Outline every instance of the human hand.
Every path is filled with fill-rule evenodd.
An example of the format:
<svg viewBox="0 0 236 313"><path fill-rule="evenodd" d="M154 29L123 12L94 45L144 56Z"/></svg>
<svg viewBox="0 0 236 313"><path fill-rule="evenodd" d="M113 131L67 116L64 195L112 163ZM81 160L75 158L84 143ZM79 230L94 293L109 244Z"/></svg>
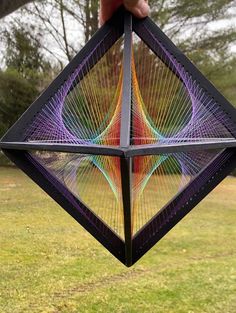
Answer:
<svg viewBox="0 0 236 313"><path fill-rule="evenodd" d="M142 18L146 17L149 13L150 8L149 10L148 0L101 0L100 3L100 23L101 25L105 23L108 19L112 17L113 13L123 4L126 8L128 10L133 13L136 17L141 18Z"/></svg>

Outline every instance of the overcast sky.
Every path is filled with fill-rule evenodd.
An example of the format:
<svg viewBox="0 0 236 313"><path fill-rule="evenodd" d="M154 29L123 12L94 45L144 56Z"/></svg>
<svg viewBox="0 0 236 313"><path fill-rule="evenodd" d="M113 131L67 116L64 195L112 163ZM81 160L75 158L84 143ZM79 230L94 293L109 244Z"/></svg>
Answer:
<svg viewBox="0 0 236 313"><path fill-rule="evenodd" d="M82 30L82 26L76 22L72 19L66 19L66 24L68 35L69 41L73 43L78 51L81 48L84 42L83 32ZM236 27L236 7L235 9L231 9L231 12L235 17L230 20L225 20L209 23L206 27L214 32L223 28L232 27ZM67 62L66 58L57 46L51 37L49 38L47 34L45 34L44 39L44 44L52 49L53 46L53 51L63 62ZM10 21L16 17L19 16L19 12L14 12L9 16L2 20L0 27L2 31ZM181 36L184 40L187 36L192 35L190 30L188 31L183 31ZM60 21L54 18L54 23L57 29L61 29ZM32 18L32 16L25 17L25 23L32 23ZM0 52L2 56L4 53L4 45L0 41ZM236 53L236 45L232 45L230 48L233 54ZM37 25L37 19L33 22ZM195 32L194 35L198 35Z"/></svg>

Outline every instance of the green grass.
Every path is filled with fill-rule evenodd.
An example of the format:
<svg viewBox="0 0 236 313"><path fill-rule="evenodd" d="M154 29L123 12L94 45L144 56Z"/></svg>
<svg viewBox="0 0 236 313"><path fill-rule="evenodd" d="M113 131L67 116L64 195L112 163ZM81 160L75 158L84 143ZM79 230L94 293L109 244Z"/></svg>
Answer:
<svg viewBox="0 0 236 313"><path fill-rule="evenodd" d="M43 313L103 312L162 313L236 313L236 179L229 177L158 244L141 259L136 265L129 269L124 267L87 233L65 212L19 171L13 168L0 168L0 283L0 313L38 312Z"/></svg>

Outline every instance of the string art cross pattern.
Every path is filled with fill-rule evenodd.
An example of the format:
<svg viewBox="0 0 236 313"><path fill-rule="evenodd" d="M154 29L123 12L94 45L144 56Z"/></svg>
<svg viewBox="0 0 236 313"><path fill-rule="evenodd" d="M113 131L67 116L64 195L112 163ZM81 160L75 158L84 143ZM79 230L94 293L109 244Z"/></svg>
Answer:
<svg viewBox="0 0 236 313"><path fill-rule="evenodd" d="M148 18L140 20L121 8L92 38L6 134L2 139L0 144L4 153L119 260L127 266L131 266L137 261L164 236L236 167L236 110L179 50L163 32Z"/></svg>

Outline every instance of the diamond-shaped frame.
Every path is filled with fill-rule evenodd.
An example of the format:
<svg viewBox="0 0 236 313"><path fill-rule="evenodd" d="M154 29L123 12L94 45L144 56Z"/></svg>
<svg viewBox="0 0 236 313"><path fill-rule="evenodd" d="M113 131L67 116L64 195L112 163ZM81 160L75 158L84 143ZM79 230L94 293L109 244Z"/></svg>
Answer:
<svg viewBox="0 0 236 313"><path fill-rule="evenodd" d="M164 33L148 18L141 20L135 18L128 12L121 8L110 21L105 24L94 36L46 90L30 107L26 112L7 133L1 140L0 145L4 153L60 205L118 259L127 266L131 266L138 260L187 214L232 171L236 166L236 110L176 47ZM230 121L230 126L224 125L232 135L232 139L217 141L213 139L208 141L144 145L131 145L132 100L132 32L136 33L155 54L161 59L163 50L168 58L173 58L174 62L181 65L215 101L224 115L226 121ZM24 142L24 136L25 131L35 117L45 106L75 69L81 64L83 75L92 68L124 33L123 80L121 114L120 137L120 147L91 144L63 144ZM101 155L119 158L120 162L121 182L124 222L124 241L114 231L70 191L49 171L28 152L37 151L76 153L90 155ZM132 230L132 177L134 157L181 153L185 153L204 150L211 151L219 151L213 159L160 211L133 236ZM80 71L76 77L78 83L82 78ZM83 69L84 59L90 65ZM105 49L99 49L101 43Z"/></svg>

